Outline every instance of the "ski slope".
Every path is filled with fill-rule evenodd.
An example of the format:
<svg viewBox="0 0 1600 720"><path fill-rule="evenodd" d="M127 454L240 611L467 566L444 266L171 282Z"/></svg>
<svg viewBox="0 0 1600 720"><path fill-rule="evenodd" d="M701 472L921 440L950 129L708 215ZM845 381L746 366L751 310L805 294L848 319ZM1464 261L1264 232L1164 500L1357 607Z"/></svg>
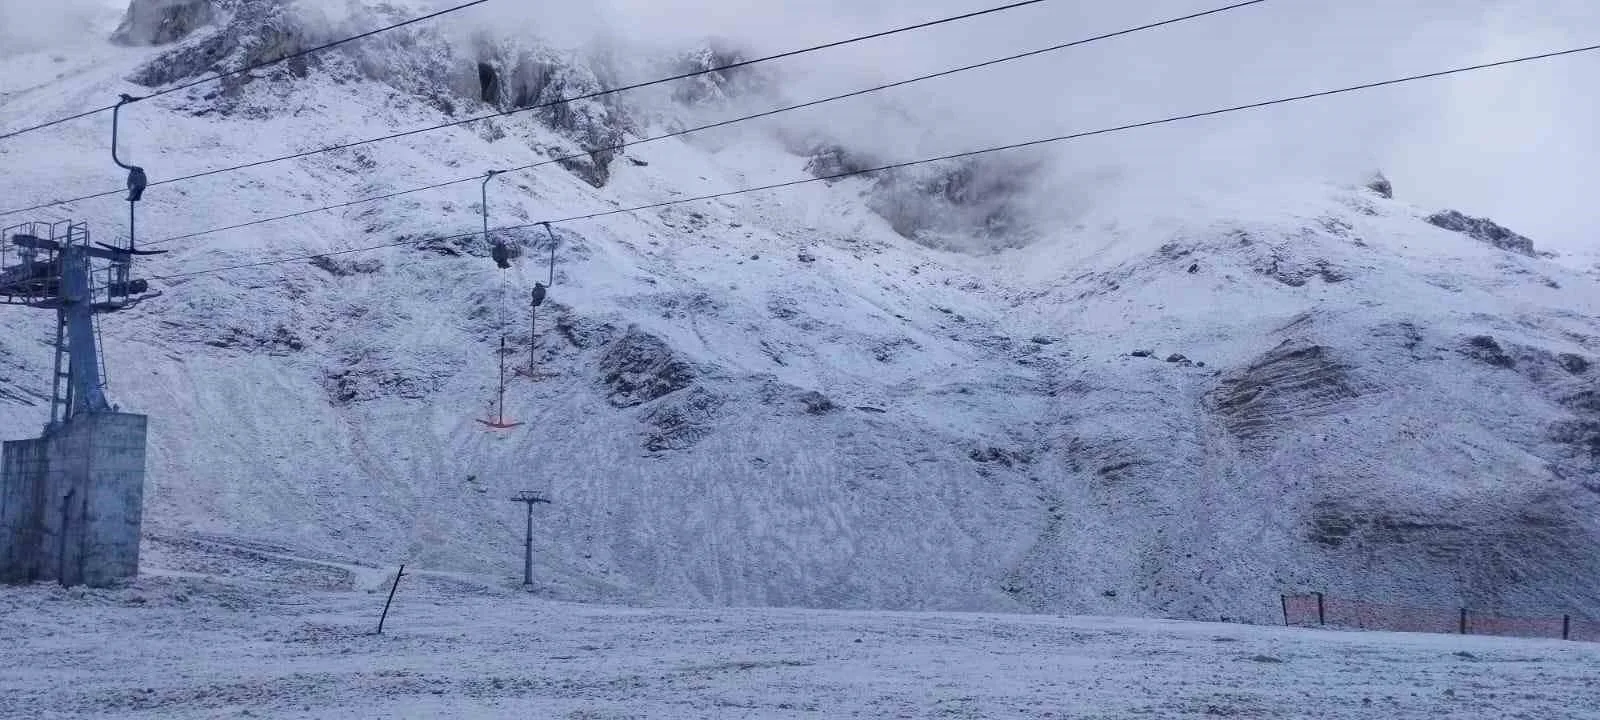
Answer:
<svg viewBox="0 0 1600 720"><path fill-rule="evenodd" d="M524 593L499 579L425 573L403 577L381 636L373 634L388 588L383 573L213 543L161 546L160 567L124 590L92 591L39 586L0 592L0 632L8 670L0 676L0 717L150 718L273 717L601 718L844 717L1090 718L1160 717L1387 718L1595 718L1597 646L1588 643L1311 630L1243 625L1064 616L751 609L679 610L567 604Z"/></svg>

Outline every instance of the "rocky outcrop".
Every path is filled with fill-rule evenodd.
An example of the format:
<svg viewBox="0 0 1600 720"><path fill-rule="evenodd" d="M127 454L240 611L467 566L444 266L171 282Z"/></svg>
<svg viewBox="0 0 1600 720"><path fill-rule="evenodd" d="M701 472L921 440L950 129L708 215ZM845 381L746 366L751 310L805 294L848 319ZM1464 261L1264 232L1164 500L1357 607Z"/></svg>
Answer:
<svg viewBox="0 0 1600 720"><path fill-rule="evenodd" d="M1386 199L1393 199L1394 195L1393 186L1390 180L1382 172L1376 172L1369 180L1365 186L1369 190Z"/></svg>
<svg viewBox="0 0 1600 720"><path fill-rule="evenodd" d="M701 73L677 82L673 97L679 102L692 105L724 102L733 97L760 89L765 84L751 66L729 67L749 60L742 52L720 43L713 43L684 54L673 65L671 74Z"/></svg>
<svg viewBox="0 0 1600 720"><path fill-rule="evenodd" d="M217 8L213 0L133 0L130 5L120 25L112 36L112 41L124 45L163 45L181 41L215 20L217 13Z"/></svg>
<svg viewBox="0 0 1600 720"><path fill-rule="evenodd" d="M484 102L503 112L535 108L530 115L571 143L548 149L553 154L578 157L561 161L561 165L597 188L608 183L615 151L603 150L620 144L630 123L627 112L614 96L591 97L610 87L608 66L604 62L525 41L456 42L426 25L409 27L221 81L221 101L207 104L205 112L270 114L279 111L279 101L271 98L244 109L229 101L246 85L263 79L305 77L313 72L327 73L339 81L375 81L416 97L448 115L455 115L462 103ZM198 20L225 20L221 29L202 40L173 49L137 70L130 79L145 86L158 86L286 57L355 30L311 22L284 0L257 0L228 6L197 0L142 0L129 12L129 43L145 37L169 37ZM363 18L363 24L394 19L391 7L376 18ZM139 32L148 25L158 30Z"/></svg>
<svg viewBox="0 0 1600 720"><path fill-rule="evenodd" d="M1302 342L1288 341L1260 357L1247 368L1227 378L1208 400L1211 409L1234 435L1249 444L1271 441L1278 428L1290 426L1294 419L1333 411L1341 404L1360 395L1359 385L1350 374L1351 368L1338 360L1331 348Z"/></svg>
<svg viewBox="0 0 1600 720"><path fill-rule="evenodd" d="M635 407L689 387L697 375L689 362L679 357L662 339L631 326L625 335L612 344L600 361L601 380L609 404L619 408Z"/></svg>
<svg viewBox="0 0 1600 720"><path fill-rule="evenodd" d="M480 98L503 111L531 108L542 123L575 143L579 151L591 151L585 157L563 160L560 164L595 187L603 187L609 180L615 151L603 150L621 144L628 123L627 114L612 96L588 97L606 89L596 65L543 49L517 51L501 46L486 49L476 65Z"/></svg>
<svg viewBox="0 0 1600 720"><path fill-rule="evenodd" d="M832 178L860 173L880 164L877 160L869 156L852 151L837 145L824 145L811 151L805 170L809 174L817 178Z"/></svg>
<svg viewBox="0 0 1600 720"><path fill-rule="evenodd" d="M685 392L674 395L661 401L646 412L643 419L649 428L643 446L651 452L658 452L689 449L711 434L713 430L713 422L726 401L725 397L701 387L695 387Z"/></svg>
<svg viewBox="0 0 1600 720"><path fill-rule="evenodd" d="M155 87L281 58L314 45L308 31L280 0L260 0L229 7L229 15L220 30L197 42L189 43L164 53L135 71L129 79L138 84ZM313 56L288 62L269 72L285 72L303 76L318 58ZM254 78L247 75L226 77L221 82L224 96L231 95ZM218 108L225 115L233 109L226 105ZM217 11L211 11L213 20L219 20ZM130 7L130 19L135 10Z"/></svg>
<svg viewBox="0 0 1600 720"><path fill-rule="evenodd" d="M1431 224L1444 229L1464 234L1500 249L1533 257L1535 253L1533 241L1502 226L1488 219L1470 217L1453 210L1447 210L1430 216L1426 220Z"/></svg>
<svg viewBox="0 0 1600 720"><path fill-rule="evenodd" d="M417 400L425 398L440 390L450 376L444 367L427 361L437 358L425 357L420 359L397 351L392 348L363 346L348 348L323 370L322 386L330 402L339 407L391 398Z"/></svg>

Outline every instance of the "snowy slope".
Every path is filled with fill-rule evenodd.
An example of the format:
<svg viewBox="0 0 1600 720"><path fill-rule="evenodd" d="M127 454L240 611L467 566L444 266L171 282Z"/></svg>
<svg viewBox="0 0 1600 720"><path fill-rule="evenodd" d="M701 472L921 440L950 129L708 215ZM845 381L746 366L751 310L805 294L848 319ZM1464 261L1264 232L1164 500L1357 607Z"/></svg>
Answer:
<svg viewBox="0 0 1600 720"><path fill-rule="evenodd" d="M882 215L885 187L859 178L560 225L554 286L534 340L542 379L513 381L506 414L529 425L508 434L483 431L503 331L523 364L529 338L523 298L544 273L541 233L519 233L527 255L502 274L479 241L420 242L479 227L477 182L166 245L174 252L143 265L151 277L416 239L417 245L156 282L165 295L103 323L115 400L153 418L146 521L153 534L207 533L262 540L351 560L510 574L518 567L521 509L506 500L516 489L547 489L557 504L539 510L537 573L564 597L697 604L1069 611L1271 619L1280 591L1314 589L1378 600L1511 611L1599 613L1596 501L1600 414L1591 362L1600 352L1593 264L1515 254L1424 222L1428 212L1338 184L1273 184L1211 193L1191 189L1180 203L1106 202L1068 224L1039 227L1023 247L967 256L906 239ZM503 86L523 67L550 68L573 88L627 71L530 39L484 50L420 30L216 93L202 86L130 109L127 153L159 179L485 113L475 62L497 62ZM651 94L582 106L579 119L521 115L150 190L140 232L155 239L539 161L584 146L576 136L650 136L732 110L706 98ZM520 224L802 178L813 159L776 125L758 124L630 148L595 188L593 168L549 166L494 181L492 224ZM8 58L0 82L4 125L79 110L135 88L123 78L184 66L165 48L124 48L86 37L82 48ZM29 203L117 186L104 153L108 116L1 144L2 196ZM48 317L7 309L0 351L0 434L30 437L45 420ZM122 204L110 197L71 208L103 234L119 233Z"/></svg>
<svg viewBox="0 0 1600 720"><path fill-rule="evenodd" d="M96 591L39 586L0 592L0 630L11 665L0 679L0 717L198 718L225 715L321 718L361 716L468 718L945 717L1384 718L1593 717L1593 666L1600 654L1594 643L1446 635L1410 635L1109 618L753 609L688 610L619 608L549 602L472 579L424 573L403 578L381 636L372 634L385 599L382 576L352 582L332 566L277 567L292 584L192 572L143 577L127 589ZM264 567L221 554L211 559L218 568Z"/></svg>

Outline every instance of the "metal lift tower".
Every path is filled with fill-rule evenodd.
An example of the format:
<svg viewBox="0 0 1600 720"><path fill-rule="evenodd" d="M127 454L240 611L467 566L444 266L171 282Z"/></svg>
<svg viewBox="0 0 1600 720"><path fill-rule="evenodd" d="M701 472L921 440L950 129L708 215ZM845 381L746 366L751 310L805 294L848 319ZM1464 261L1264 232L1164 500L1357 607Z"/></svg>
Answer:
<svg viewBox="0 0 1600 720"><path fill-rule="evenodd" d="M22 224L0 231L0 303L54 312L56 318L54 375L49 423L39 439L3 443L3 469L0 473L0 582L58 581L65 585L106 586L137 574L145 463L146 417L117 412L106 398L104 364L98 345L96 316L127 308L148 296L148 282L130 277L135 250L131 236L126 247L92 242L87 223L67 222Z"/></svg>

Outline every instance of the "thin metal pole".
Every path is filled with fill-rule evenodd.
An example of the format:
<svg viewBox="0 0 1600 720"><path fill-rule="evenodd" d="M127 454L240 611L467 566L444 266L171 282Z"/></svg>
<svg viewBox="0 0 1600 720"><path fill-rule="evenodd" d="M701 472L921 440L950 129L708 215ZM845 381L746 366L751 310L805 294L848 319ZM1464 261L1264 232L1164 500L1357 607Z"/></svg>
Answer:
<svg viewBox="0 0 1600 720"><path fill-rule="evenodd" d="M504 411L504 400L506 385L505 372L506 342L506 338L503 333L500 341L499 364L498 416L499 422L504 423L505 418Z"/></svg>
<svg viewBox="0 0 1600 720"><path fill-rule="evenodd" d="M554 265L557 246L558 242L549 222L545 222L543 225L547 232L550 242L549 278L547 283L547 287L554 287Z"/></svg>
<svg viewBox="0 0 1600 720"><path fill-rule="evenodd" d="M1289 616L1287 604L1287 596L1281 594L1280 598L1282 606L1285 627L1289 625Z"/></svg>
<svg viewBox="0 0 1600 720"><path fill-rule="evenodd" d="M385 621L400 580L404 575L404 564L402 564L397 572L381 616L379 625L377 630L377 634L382 634Z"/></svg>
<svg viewBox="0 0 1600 720"><path fill-rule="evenodd" d="M533 507L535 503L530 501L526 503L527 507L525 543L524 582L524 586L530 586L533 584L532 577L532 551Z"/></svg>
<svg viewBox="0 0 1600 720"><path fill-rule="evenodd" d="M531 305L531 312L530 339L530 363L528 371L528 375L530 379L534 378L536 363L537 313L537 305Z"/></svg>

